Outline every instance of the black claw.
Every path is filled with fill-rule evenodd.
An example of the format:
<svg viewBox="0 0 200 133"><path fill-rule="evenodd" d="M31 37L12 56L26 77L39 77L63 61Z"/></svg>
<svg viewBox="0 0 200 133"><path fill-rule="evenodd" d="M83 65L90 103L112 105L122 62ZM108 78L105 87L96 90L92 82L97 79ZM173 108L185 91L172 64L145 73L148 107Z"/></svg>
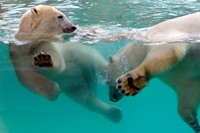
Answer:
<svg viewBox="0 0 200 133"><path fill-rule="evenodd" d="M118 89L121 89L122 86L118 85L120 86L117 86Z"/></svg>
<svg viewBox="0 0 200 133"><path fill-rule="evenodd" d="M129 93L125 93L126 96L129 96Z"/></svg>
<svg viewBox="0 0 200 133"><path fill-rule="evenodd" d="M41 60L42 56L41 53L40 55L39 53L38 58L40 58Z"/></svg>
<svg viewBox="0 0 200 133"><path fill-rule="evenodd" d="M34 64L34 65L38 65L35 61Z"/></svg>
<svg viewBox="0 0 200 133"><path fill-rule="evenodd" d="M50 55L47 55L46 58L49 59L51 58Z"/></svg>
<svg viewBox="0 0 200 133"><path fill-rule="evenodd" d="M117 83L121 83L123 81L120 79L118 79Z"/></svg>
<svg viewBox="0 0 200 133"><path fill-rule="evenodd" d="M36 57L33 58L35 59L33 60L38 61L38 58Z"/></svg>
<svg viewBox="0 0 200 133"><path fill-rule="evenodd" d="M190 124L195 131L198 132L200 131L200 127L197 120L194 120L190 121Z"/></svg>
<svg viewBox="0 0 200 133"><path fill-rule="evenodd" d="M47 55L43 54L41 55L42 59L45 59L46 56Z"/></svg>
<svg viewBox="0 0 200 133"><path fill-rule="evenodd" d="M125 93L125 90L121 90L121 93Z"/></svg>

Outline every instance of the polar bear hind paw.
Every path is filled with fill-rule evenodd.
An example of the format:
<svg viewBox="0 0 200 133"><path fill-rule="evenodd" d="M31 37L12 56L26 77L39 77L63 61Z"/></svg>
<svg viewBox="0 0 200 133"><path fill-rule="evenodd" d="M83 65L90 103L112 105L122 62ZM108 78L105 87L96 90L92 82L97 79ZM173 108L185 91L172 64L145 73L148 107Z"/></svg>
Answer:
<svg viewBox="0 0 200 133"><path fill-rule="evenodd" d="M147 85L147 81L145 76L141 76L138 74L126 73L128 74L123 75L116 80L117 86L116 86L121 92L122 93L126 95L127 96L131 95L135 95L139 92L140 92L142 88L143 88Z"/></svg>
<svg viewBox="0 0 200 133"><path fill-rule="evenodd" d="M120 122L123 116L122 111L120 108L113 106L108 110L108 111L106 115L108 119L109 119L113 122L116 123Z"/></svg>
<svg viewBox="0 0 200 133"><path fill-rule="evenodd" d="M53 66L53 62L51 56L45 52L37 52L33 54L34 64L35 65L41 67L52 67Z"/></svg>

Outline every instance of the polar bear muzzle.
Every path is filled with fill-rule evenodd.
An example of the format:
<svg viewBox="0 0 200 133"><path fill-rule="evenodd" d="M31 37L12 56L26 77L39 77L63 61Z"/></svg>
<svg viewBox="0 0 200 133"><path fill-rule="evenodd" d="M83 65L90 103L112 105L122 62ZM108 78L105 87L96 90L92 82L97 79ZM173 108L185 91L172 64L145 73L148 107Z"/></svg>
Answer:
<svg viewBox="0 0 200 133"><path fill-rule="evenodd" d="M74 26L70 26L72 27L67 27L62 29L63 32L66 33L70 33L74 32L77 28Z"/></svg>
<svg viewBox="0 0 200 133"><path fill-rule="evenodd" d="M115 102L116 102L122 99L123 95L116 87L117 86L109 86L109 95L110 101Z"/></svg>

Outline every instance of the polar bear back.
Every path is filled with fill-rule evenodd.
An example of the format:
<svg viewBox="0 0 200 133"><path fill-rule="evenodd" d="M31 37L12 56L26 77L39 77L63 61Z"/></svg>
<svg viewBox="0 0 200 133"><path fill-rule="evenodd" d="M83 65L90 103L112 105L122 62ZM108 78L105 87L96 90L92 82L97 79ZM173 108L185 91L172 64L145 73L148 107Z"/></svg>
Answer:
<svg viewBox="0 0 200 133"><path fill-rule="evenodd" d="M198 37L200 34L200 12L196 12L198 13L191 14L173 19L168 20L160 23L148 29L146 33L146 36L148 40L159 42L163 41L167 41L180 40L185 39L191 37Z"/></svg>

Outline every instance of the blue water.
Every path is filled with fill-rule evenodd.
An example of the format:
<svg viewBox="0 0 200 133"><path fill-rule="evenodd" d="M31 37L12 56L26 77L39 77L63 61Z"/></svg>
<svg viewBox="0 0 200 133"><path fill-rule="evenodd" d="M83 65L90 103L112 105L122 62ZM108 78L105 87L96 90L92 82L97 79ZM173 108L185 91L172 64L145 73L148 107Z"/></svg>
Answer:
<svg viewBox="0 0 200 133"><path fill-rule="evenodd" d="M148 0L86 0L59 0L55 1L39 0L20 1L4 0L7 2L0 2L2 10L0 14L0 133L112 133L179 133L193 133L189 126L182 121L177 112L177 102L175 92L157 79L152 79L147 87L139 94L134 97L125 97L120 101L116 103L110 102L108 96L108 89L102 80L98 85L97 92L98 96L105 102L118 106L123 110L123 118L120 123L116 124L111 122L100 115L89 111L83 107L72 101L68 98L61 94L57 100L53 102L45 99L30 92L20 84L15 75L8 53L8 47L7 43L12 40L12 36L17 30L19 19L24 12L31 7L40 4L48 4L54 6L65 13L70 20L72 20L75 25L79 25L84 27L101 26L103 34L106 34L123 30L136 29L141 29L149 27L162 21L195 12L200 11L200 2L197 0L154 0L156 1ZM107 58L114 53L121 47L128 43L128 40L105 44L93 44L91 46L97 49ZM90 42L98 41L99 38L81 39L77 36L70 38L71 40L90 45Z"/></svg>

